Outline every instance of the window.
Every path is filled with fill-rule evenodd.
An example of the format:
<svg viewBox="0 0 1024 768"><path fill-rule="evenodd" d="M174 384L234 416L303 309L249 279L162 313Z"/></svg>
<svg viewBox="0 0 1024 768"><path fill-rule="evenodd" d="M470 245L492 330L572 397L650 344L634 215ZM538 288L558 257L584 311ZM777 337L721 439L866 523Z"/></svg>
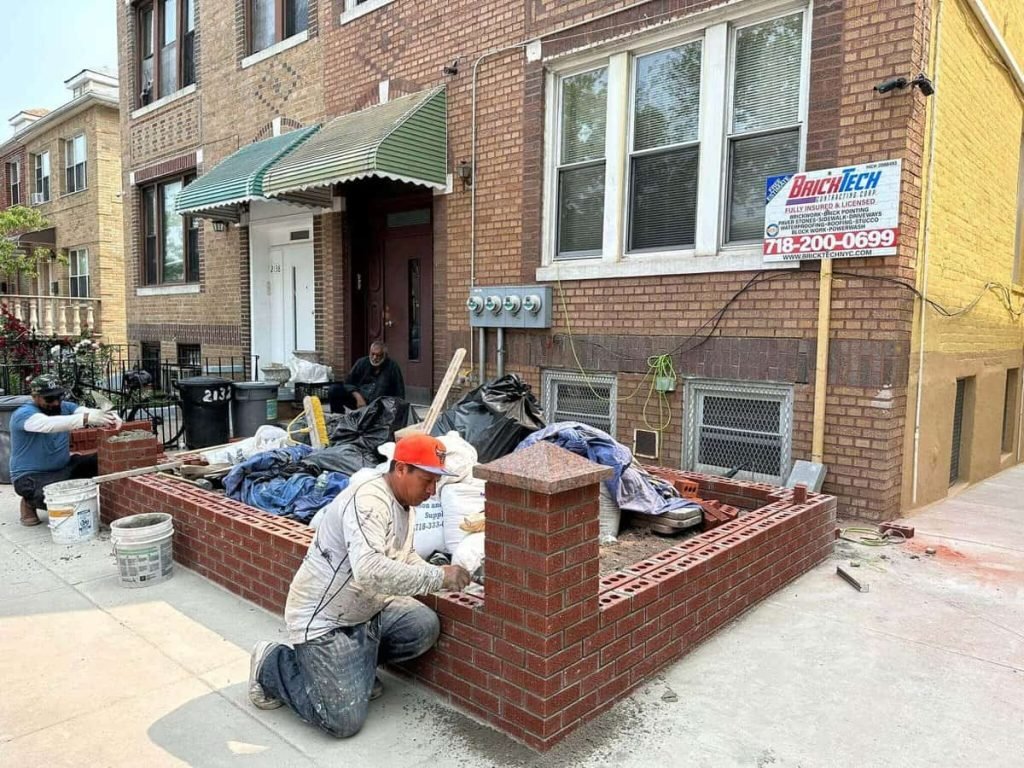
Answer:
<svg viewBox="0 0 1024 768"><path fill-rule="evenodd" d="M136 11L139 59L138 81L141 87L139 98L142 107L195 82L195 17L194 0L154 0L140 5Z"/></svg>
<svg viewBox="0 0 1024 768"><path fill-rule="evenodd" d="M142 341L140 345L141 368L149 373L154 384L161 382L161 346L159 341L151 341L153 342Z"/></svg>
<svg viewBox="0 0 1024 768"><path fill-rule="evenodd" d="M249 13L250 53L255 53L302 32L307 30L309 13L308 0L250 0Z"/></svg>
<svg viewBox="0 0 1024 768"><path fill-rule="evenodd" d="M616 425L616 379L614 375L584 375L578 372L560 371L544 371L542 375L542 389L544 413L548 423L575 421L583 423L614 436Z"/></svg>
<svg viewBox="0 0 1024 768"><path fill-rule="evenodd" d="M86 298L90 296L89 277L89 261L87 249L74 249L69 251L69 297Z"/></svg>
<svg viewBox="0 0 1024 768"><path fill-rule="evenodd" d="M65 192L69 194L83 190L87 188L87 151L86 138L83 133L64 142L65 150Z"/></svg>
<svg viewBox="0 0 1024 768"><path fill-rule="evenodd" d="M1019 396L1021 373L1021 368L1007 369L1004 398L1001 449L1002 454L1009 454L1013 453L1017 437L1017 404Z"/></svg>
<svg viewBox="0 0 1024 768"><path fill-rule="evenodd" d="M193 282L198 282L198 221L190 217L183 217L175 212L175 201L179 191L195 177L191 175L147 186L142 189L143 270L143 284L148 285Z"/></svg>
<svg viewBox="0 0 1024 768"><path fill-rule="evenodd" d="M964 438L965 428L965 410L969 410L968 402L969 396L968 389L970 383L968 379L958 379L956 382L954 402L950 461L949 486L954 486L966 475L964 471L967 457L966 442Z"/></svg>
<svg viewBox="0 0 1024 768"><path fill-rule="evenodd" d="M744 473L741 477L779 484L785 482L791 467L793 392L790 386L759 383L707 380L688 380L685 389L686 416L684 432L684 467L691 470L718 474L737 469Z"/></svg>
<svg viewBox="0 0 1024 768"><path fill-rule="evenodd" d="M22 202L21 195L20 172L20 161L11 161L6 164L6 168L8 184L8 204L11 206L18 205Z"/></svg>
<svg viewBox="0 0 1024 768"><path fill-rule="evenodd" d="M548 177L545 204L545 263L571 261L574 276L603 263L630 270L630 262L672 271L709 271L707 264L695 265L692 256L736 258L738 253L760 258L767 177L801 169L808 65L806 15L803 11L772 17L746 17L700 29L681 30L674 40L633 48L554 74L548 113Z"/></svg>
<svg viewBox="0 0 1024 768"><path fill-rule="evenodd" d="M201 367L201 344L189 344L179 343L177 346L177 364L181 367Z"/></svg>
<svg viewBox="0 0 1024 768"><path fill-rule="evenodd" d="M33 156L35 185L34 190L36 197L35 202L40 203L50 201L50 155L48 150Z"/></svg>

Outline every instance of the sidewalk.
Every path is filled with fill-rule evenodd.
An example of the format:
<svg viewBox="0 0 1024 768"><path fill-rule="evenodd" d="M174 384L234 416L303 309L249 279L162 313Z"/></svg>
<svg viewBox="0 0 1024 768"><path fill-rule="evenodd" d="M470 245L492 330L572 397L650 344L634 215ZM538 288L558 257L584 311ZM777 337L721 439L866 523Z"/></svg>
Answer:
<svg viewBox="0 0 1024 768"><path fill-rule="evenodd" d="M176 565L172 580L136 591L120 587L108 538L70 547L53 545L47 526L20 527L17 500L9 486L0 486L0 765L11 768L74 766L431 766L850 766L1018 766L1024 747L1024 469L1017 467L912 517L918 536L904 545L872 549L840 542L836 556L762 603L546 755L540 756L440 703L427 690L385 673L386 695L372 704L367 727L355 738L339 742L302 723L285 709L264 713L247 704L248 651L257 639L283 638L282 621ZM835 575L835 564L861 561L854 573L871 586L861 595Z"/></svg>

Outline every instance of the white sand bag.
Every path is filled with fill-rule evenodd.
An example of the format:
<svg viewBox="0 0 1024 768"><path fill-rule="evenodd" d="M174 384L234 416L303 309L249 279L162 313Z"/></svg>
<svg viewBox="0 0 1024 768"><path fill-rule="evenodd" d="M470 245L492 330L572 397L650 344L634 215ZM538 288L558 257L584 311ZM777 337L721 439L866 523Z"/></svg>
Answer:
<svg viewBox="0 0 1024 768"><path fill-rule="evenodd" d="M466 536L452 554L452 564L464 567L472 576L484 562L485 544L484 533L474 533Z"/></svg>
<svg viewBox="0 0 1024 768"><path fill-rule="evenodd" d="M427 558L436 551L444 551L444 533L442 508L440 498L436 494L414 509L414 526L413 543L415 551L423 558Z"/></svg>
<svg viewBox="0 0 1024 768"><path fill-rule="evenodd" d="M599 541L600 545L615 543L619 532L621 516L620 508L608 490L605 483L601 481L599 491Z"/></svg>
<svg viewBox="0 0 1024 768"><path fill-rule="evenodd" d="M440 492L440 496L443 518L444 551L452 553L468 534L459 527L468 515L484 511L486 482L470 477L462 481L445 485Z"/></svg>

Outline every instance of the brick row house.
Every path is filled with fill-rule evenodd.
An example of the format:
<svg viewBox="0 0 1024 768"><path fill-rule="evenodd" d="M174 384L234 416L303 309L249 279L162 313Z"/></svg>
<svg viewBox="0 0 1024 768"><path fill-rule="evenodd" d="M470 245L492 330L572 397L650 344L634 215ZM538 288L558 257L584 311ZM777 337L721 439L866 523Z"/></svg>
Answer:
<svg viewBox="0 0 1024 768"><path fill-rule="evenodd" d="M120 140L118 82L114 75L86 69L65 81L71 98L55 109L25 109L8 120L15 134L0 145L0 161L3 173L0 207L29 206L37 210L51 225L45 230L22 235L19 239L26 249L46 248L52 257L38 264L36 276L21 274L0 276L3 305L41 334L77 335L86 331L108 343L122 344L126 342Z"/></svg>
<svg viewBox="0 0 1024 768"><path fill-rule="evenodd" d="M578 419L602 427L655 463L784 483L797 458L825 462L826 486L846 513L881 519L945 495L961 455L954 486L1020 460L1021 322L1009 309L1020 304L1019 194L1021 11L1009 0L779 0L603 2L525 0L521 3L409 0L168 0L118 3L129 337L151 355L259 355L260 365L313 349L340 374L381 337L405 372L411 400L428 402L457 346L470 350L465 386L503 371L517 371L538 391L550 420ZM766 179L777 175L899 160L899 245L891 256L823 262L766 262L762 254ZM971 73L984 75L998 91L1002 127L1018 138L977 159L970 174L998 164L998 207L979 195L954 233L928 211L963 168L965 133L952 133ZM466 301L476 288L515 285L550 289L551 328L472 330ZM957 320L929 311L915 289L946 310L964 306L961 294L934 287L947 261L963 264L957 290L1002 285L1007 310L993 293ZM980 354L950 346L949 332L962 339L986 333L996 346ZM679 386L654 388L652 374L675 371ZM985 248L986 260L964 258L971 248ZM975 71L958 61L967 48Z"/></svg>

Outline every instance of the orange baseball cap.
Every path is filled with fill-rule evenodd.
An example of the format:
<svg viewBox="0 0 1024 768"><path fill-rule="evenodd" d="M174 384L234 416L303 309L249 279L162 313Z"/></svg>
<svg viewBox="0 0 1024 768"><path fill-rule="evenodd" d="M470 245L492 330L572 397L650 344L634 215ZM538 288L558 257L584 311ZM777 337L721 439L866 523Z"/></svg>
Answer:
<svg viewBox="0 0 1024 768"><path fill-rule="evenodd" d="M415 434L400 439L396 444L393 457L394 461L409 464L432 474L446 476L457 476L444 468L444 462L447 454L446 448L442 442L433 436L422 434Z"/></svg>

